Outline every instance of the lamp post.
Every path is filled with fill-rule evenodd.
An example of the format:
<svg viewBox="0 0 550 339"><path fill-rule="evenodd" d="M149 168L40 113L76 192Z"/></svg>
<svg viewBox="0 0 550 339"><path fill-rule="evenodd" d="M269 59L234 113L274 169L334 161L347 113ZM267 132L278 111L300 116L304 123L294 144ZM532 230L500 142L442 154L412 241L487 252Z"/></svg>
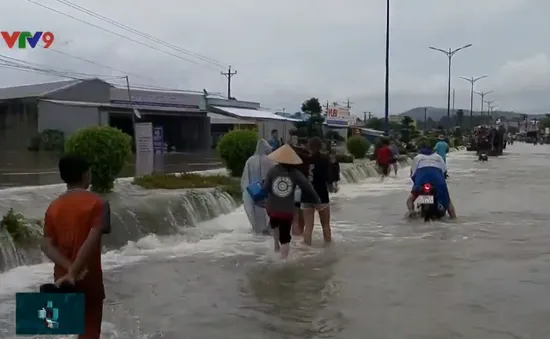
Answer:
<svg viewBox="0 0 550 339"><path fill-rule="evenodd" d="M474 92L477 94L481 97L481 101L480 114L481 118L483 116L483 112L485 100L485 96L489 94L493 93L493 91L488 91L484 92Z"/></svg>
<svg viewBox="0 0 550 339"><path fill-rule="evenodd" d="M473 128L473 105L474 89L474 85L477 81L488 77L486 76L482 76L480 77L469 77L471 78L464 77L460 77L463 79L469 82L470 82L471 86L470 101L470 128Z"/></svg>
<svg viewBox="0 0 550 339"><path fill-rule="evenodd" d="M385 127L384 131L386 136L390 135L389 134L389 65L390 35L390 0L386 0L386 35L385 58Z"/></svg>
<svg viewBox="0 0 550 339"><path fill-rule="evenodd" d="M485 103L487 104L488 110L488 116L491 121L493 120L492 115L492 111L495 106L492 104L497 101L493 100L486 100Z"/></svg>
<svg viewBox="0 0 550 339"><path fill-rule="evenodd" d="M448 60L448 79L447 100L447 117L451 118L450 117L451 105L451 76L452 62L452 58L455 54L461 50L468 48L472 46L472 44L469 44L462 47L454 49L454 50L450 48L448 50L444 50L439 48L431 47L429 47L430 49L444 53L447 56Z"/></svg>

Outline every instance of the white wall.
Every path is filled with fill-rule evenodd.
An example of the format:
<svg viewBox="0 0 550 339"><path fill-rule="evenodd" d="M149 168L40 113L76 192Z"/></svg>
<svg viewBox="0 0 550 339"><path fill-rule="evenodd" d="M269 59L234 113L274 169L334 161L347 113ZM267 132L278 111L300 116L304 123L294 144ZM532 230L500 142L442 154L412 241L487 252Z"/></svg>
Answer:
<svg viewBox="0 0 550 339"><path fill-rule="evenodd" d="M286 142L290 141L290 136L289 131L295 128L293 123L289 121L279 120L265 120L258 123L259 136L267 140L271 139L271 132L273 129L277 129L280 137Z"/></svg>
<svg viewBox="0 0 550 339"><path fill-rule="evenodd" d="M96 107L71 106L48 102L40 101L38 104L38 131L39 133L47 129L53 129L63 131L66 137L70 135L79 129L92 126L103 125L109 125L109 117L108 112L100 111L100 109Z"/></svg>

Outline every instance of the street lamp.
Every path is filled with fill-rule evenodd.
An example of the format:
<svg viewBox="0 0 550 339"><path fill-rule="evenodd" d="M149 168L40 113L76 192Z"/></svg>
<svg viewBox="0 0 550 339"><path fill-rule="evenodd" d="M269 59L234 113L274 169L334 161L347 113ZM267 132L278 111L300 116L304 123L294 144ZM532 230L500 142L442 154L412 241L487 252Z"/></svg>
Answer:
<svg viewBox="0 0 550 339"><path fill-rule="evenodd" d="M483 76L475 78L473 77L468 78L466 77L460 77L463 79L469 82L470 82L471 86L470 101L470 128L473 128L473 105L474 89L474 85L477 81L488 77L486 76Z"/></svg>
<svg viewBox="0 0 550 339"><path fill-rule="evenodd" d="M483 116L483 112L484 104L485 100L484 99L486 95L493 93L493 91L489 91L485 92L474 92L477 94L481 97L481 101L480 116Z"/></svg>
<svg viewBox="0 0 550 339"><path fill-rule="evenodd" d="M497 101L495 100L486 100L485 103L487 104L488 108L488 118L489 116L490 120L493 120L492 113L493 108L497 107L492 104Z"/></svg>
<svg viewBox="0 0 550 339"><path fill-rule="evenodd" d="M386 35L385 58L385 135L388 136L389 134L389 64L390 36L390 0L386 0Z"/></svg>
<svg viewBox="0 0 550 339"><path fill-rule="evenodd" d="M455 49L454 50L450 48L447 50L445 50L433 47L429 47L430 49L444 53L448 58L448 79L447 100L447 115L450 119L451 101L451 73L452 57L459 51L468 48L472 46L472 44L469 44L462 47Z"/></svg>

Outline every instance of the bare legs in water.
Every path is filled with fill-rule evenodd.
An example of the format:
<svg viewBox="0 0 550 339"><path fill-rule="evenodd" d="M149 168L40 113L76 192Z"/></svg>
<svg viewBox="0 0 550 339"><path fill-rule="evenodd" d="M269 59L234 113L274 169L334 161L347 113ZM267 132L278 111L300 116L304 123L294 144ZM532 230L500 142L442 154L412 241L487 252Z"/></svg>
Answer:
<svg viewBox="0 0 550 339"><path fill-rule="evenodd" d="M330 211L330 208L328 204L322 204L314 208L304 208L303 211L305 225L304 230L304 243L310 247L312 243L312 237L314 226L315 210L317 209L319 216L323 232L323 236L325 243L331 243Z"/></svg>

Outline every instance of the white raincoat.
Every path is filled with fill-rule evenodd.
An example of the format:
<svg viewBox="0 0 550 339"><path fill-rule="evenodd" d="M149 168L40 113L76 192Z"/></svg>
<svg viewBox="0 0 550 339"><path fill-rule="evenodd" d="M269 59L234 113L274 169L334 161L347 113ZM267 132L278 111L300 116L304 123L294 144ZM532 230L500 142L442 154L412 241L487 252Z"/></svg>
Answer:
<svg viewBox="0 0 550 339"><path fill-rule="evenodd" d="M243 194L243 203L245 211L252 226L253 232L267 234L269 233L268 217L265 209L254 204L254 202L246 189L249 185L256 182L260 182L266 178L267 172L276 164L267 158L267 155L272 152L272 148L266 140L260 139L257 144L255 154L246 161L241 181L241 187Z"/></svg>

